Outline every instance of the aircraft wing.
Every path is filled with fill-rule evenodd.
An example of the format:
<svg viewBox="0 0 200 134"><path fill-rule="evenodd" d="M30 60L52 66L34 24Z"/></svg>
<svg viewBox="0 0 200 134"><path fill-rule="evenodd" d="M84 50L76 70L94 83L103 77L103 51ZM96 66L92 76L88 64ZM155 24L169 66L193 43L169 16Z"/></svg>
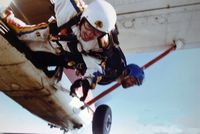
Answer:
<svg viewBox="0 0 200 134"><path fill-rule="evenodd" d="M118 13L118 28L120 32L119 37L120 37L121 47L127 52L142 52L153 51L163 49L167 47L174 40L182 40L184 44L183 48L193 48L200 47L200 29L199 25L200 19L200 0L192 0L188 1L184 0L132 0L134 1L128 0L112 0L113 4L116 8Z"/></svg>

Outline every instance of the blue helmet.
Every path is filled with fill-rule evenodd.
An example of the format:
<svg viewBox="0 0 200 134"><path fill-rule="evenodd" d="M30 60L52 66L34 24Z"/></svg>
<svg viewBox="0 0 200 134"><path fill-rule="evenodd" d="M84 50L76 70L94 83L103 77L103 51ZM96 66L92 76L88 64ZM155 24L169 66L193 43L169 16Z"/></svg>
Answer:
<svg viewBox="0 0 200 134"><path fill-rule="evenodd" d="M137 85L141 85L143 81L144 77L144 72L142 68L135 64L131 64L127 65L124 72L126 72L124 78L121 83L123 84L121 85L125 88L132 86L136 84Z"/></svg>

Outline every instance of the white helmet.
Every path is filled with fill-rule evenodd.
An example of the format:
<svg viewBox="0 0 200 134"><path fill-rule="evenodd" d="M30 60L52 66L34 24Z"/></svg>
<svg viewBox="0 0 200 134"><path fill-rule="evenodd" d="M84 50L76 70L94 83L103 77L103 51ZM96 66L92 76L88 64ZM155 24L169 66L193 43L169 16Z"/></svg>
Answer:
<svg viewBox="0 0 200 134"><path fill-rule="evenodd" d="M115 27L115 25L117 17L116 12L112 5L106 1L104 0L95 0L91 3L85 8L81 17L81 19L84 18L86 18L89 23L95 28L103 32L108 33Z"/></svg>

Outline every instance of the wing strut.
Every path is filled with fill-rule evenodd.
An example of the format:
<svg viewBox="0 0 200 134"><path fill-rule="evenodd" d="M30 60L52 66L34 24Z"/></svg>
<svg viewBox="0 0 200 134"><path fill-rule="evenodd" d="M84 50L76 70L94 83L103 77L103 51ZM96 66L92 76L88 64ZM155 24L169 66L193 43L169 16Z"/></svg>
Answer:
<svg viewBox="0 0 200 134"><path fill-rule="evenodd" d="M161 59L167 55L171 52L179 48L182 48L180 47L184 44L179 40L177 41L173 41L173 43L172 43L170 48L169 48L158 56L153 59L144 65L143 65L142 69L143 68L144 71L146 69ZM115 83L115 84L106 90L101 93L91 100L89 101L84 105L79 108L82 110L86 107L89 106L94 103L98 100L111 92L116 89L122 84L120 83Z"/></svg>

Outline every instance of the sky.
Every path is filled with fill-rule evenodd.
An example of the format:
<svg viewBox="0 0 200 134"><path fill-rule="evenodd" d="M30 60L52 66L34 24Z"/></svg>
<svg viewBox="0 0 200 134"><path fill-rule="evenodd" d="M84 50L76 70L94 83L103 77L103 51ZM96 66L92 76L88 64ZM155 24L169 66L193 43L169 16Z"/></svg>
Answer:
<svg viewBox="0 0 200 134"><path fill-rule="evenodd" d="M147 69L145 71L145 79L142 85L133 87L127 89L119 88L98 102L98 103L104 103L110 106L112 110L112 114L113 118L111 131L110 134L120 134L124 133L129 134L200 134L200 115L199 117L200 109L200 86L199 82L200 78L200 60L197 59L200 57L200 48L196 48L194 49L187 49L175 51L171 53L167 56ZM45 134L62 134L63 132L56 128L50 129L46 122L35 116L10 99L2 93L0 93L0 132L26 132ZM135 63L142 66L162 52L163 51L158 52L137 54L126 54L128 63ZM106 86L98 86L96 90L92 92L96 95L109 87L110 85Z"/></svg>

